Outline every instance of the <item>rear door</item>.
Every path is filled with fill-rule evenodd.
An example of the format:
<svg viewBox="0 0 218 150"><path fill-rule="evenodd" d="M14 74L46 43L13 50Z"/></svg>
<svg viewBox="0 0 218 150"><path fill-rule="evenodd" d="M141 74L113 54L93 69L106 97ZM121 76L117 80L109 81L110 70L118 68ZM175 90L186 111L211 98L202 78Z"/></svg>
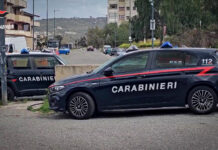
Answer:
<svg viewBox="0 0 218 150"><path fill-rule="evenodd" d="M36 78L36 83L35 87L41 89L46 89L52 84L55 82L55 66L57 65L61 65L61 64L57 59L57 58L51 55L50 56L46 56L38 55L40 56L36 56L32 57L33 65L34 70Z"/></svg>
<svg viewBox="0 0 218 150"><path fill-rule="evenodd" d="M19 94L18 95L22 96L35 95L36 91L35 90L35 85L32 79L35 75L33 68L32 62L31 61L31 57L24 55L16 56L16 55L14 56L8 56L8 75L11 80L12 78L15 83L16 89L17 90Z"/></svg>
<svg viewBox="0 0 218 150"><path fill-rule="evenodd" d="M152 67L150 72L147 76L148 79L153 83L159 84L159 89L155 91L154 95L153 96L153 101L158 102L156 107L177 106L184 106L187 92L189 85L192 81L192 75L196 75L196 71L190 72L190 68L195 68L198 66L199 62L199 58L195 55L194 54L182 51L172 50L166 51L168 50L163 50L159 51L156 51L154 56L154 60L152 62ZM200 71L198 70L197 70L198 73Z"/></svg>

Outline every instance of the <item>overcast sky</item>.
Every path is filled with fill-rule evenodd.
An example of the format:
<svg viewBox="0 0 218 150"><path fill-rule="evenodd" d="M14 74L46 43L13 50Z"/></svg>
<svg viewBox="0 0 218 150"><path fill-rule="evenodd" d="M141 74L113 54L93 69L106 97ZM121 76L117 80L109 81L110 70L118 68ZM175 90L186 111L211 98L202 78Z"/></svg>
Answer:
<svg viewBox="0 0 218 150"><path fill-rule="evenodd" d="M91 16L94 17L106 17L107 11L107 0L49 0L49 18L53 18L54 16L54 9L60 10L56 13L56 17L58 18L62 17L63 18L68 18L77 17L86 18ZM38 19L46 18L46 8L47 0L35 0L35 14L39 15L41 17ZM32 14L33 8L32 10L33 6L32 4L33 0L27 0L28 4L28 8L26 10L27 12L31 12Z"/></svg>

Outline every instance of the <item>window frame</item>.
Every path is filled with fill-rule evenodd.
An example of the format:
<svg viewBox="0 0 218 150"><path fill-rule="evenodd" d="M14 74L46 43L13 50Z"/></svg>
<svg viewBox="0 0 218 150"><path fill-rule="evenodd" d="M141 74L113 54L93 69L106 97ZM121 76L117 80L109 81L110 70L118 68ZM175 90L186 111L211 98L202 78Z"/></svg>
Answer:
<svg viewBox="0 0 218 150"><path fill-rule="evenodd" d="M115 76L117 74L121 74L136 73L145 72L150 70L151 63L152 57L153 57L151 52L149 51L145 52L147 51L143 52L135 53L128 55L127 55L123 57L122 57L114 62L110 64L103 69L102 69L103 71L102 72L103 74L104 70L110 67L112 68L112 66L123 59L125 59L129 57L131 57L137 55L141 55L145 53L148 53L148 58L147 63L144 68L144 69L132 71L126 72L114 72Z"/></svg>
<svg viewBox="0 0 218 150"><path fill-rule="evenodd" d="M24 56L18 56L14 55L16 56L7 56L7 65L9 70L33 70L33 66L31 57L23 55ZM19 67L16 68L15 66L15 69L12 63L12 59L14 58L28 58L28 60L30 65L31 66L26 68L22 67L18 68Z"/></svg>
<svg viewBox="0 0 218 150"><path fill-rule="evenodd" d="M62 64L56 57L52 56L42 56L39 55L32 57L33 68L36 70L44 70L49 69L54 70L56 65L53 67L50 68L46 67L48 68L44 67L45 68L41 67L37 67L36 63L35 62L35 58L42 58L42 57L46 58L51 57L55 59L59 64L60 66Z"/></svg>
<svg viewBox="0 0 218 150"><path fill-rule="evenodd" d="M189 68L202 66L200 64L201 57L195 53L190 51L174 50L159 50L152 52L154 53L153 60L151 66L151 70L161 70L168 69L183 68L187 68L187 67ZM157 68L156 63L157 54L160 52L180 52L184 54L183 61L183 66L179 67L171 68L172 67L161 68ZM196 66L187 66L185 60L185 56L188 55L192 55L196 57L197 57L198 61Z"/></svg>

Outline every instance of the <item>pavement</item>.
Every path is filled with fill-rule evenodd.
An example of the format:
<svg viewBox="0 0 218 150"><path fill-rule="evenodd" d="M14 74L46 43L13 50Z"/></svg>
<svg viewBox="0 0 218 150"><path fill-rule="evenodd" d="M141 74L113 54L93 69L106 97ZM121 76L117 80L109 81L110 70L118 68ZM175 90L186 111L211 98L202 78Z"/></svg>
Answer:
<svg viewBox="0 0 218 150"><path fill-rule="evenodd" d="M0 109L0 150L37 150L41 149L56 150L119 150L131 150L135 149L140 150L218 150L218 111L209 115L194 115L188 110L183 109L179 110L163 110L114 113L102 113L97 115L93 118L88 120L73 120L67 115L61 113L45 114L36 113L25 110L28 106L38 102L29 102L25 103L12 103L5 107L1 106Z"/></svg>
<svg viewBox="0 0 218 150"><path fill-rule="evenodd" d="M94 52L90 51L88 51L84 48L80 49L75 49L70 51L72 52L68 55L60 55L60 57L61 57L65 60L68 65L83 64L102 64L112 58L111 57L111 56L103 54L100 50L95 50Z"/></svg>

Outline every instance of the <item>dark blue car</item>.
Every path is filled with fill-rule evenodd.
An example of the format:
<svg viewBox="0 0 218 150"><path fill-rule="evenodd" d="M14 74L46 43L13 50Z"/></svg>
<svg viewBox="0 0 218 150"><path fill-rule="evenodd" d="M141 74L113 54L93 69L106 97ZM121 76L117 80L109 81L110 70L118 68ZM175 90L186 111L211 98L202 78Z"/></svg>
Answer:
<svg viewBox="0 0 218 150"><path fill-rule="evenodd" d="M164 49L160 49L134 52L112 59L92 72L87 74L71 77L55 83L49 87L49 101L51 110L66 112L67 110L73 118L80 119L86 119L92 117L95 112L99 111L124 110L169 107L184 107L188 105L193 112L199 114L205 114L213 112L216 108L218 101L217 102L218 84L218 68L217 61L218 59L217 50L211 49L175 49L168 48Z"/></svg>

